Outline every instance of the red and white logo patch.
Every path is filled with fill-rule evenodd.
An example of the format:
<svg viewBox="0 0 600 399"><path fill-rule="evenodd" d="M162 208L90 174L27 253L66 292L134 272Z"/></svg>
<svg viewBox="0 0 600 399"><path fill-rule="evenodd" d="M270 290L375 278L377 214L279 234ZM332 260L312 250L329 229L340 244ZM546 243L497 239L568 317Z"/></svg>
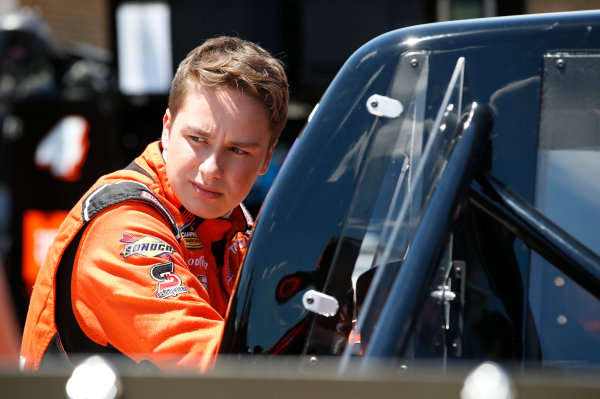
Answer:
<svg viewBox="0 0 600 399"><path fill-rule="evenodd" d="M165 298L189 292L187 288L183 285L180 277L174 273L174 266L173 262L165 262L167 263L157 264L152 267L150 272L153 279L158 281L158 285L156 295L159 298Z"/></svg>

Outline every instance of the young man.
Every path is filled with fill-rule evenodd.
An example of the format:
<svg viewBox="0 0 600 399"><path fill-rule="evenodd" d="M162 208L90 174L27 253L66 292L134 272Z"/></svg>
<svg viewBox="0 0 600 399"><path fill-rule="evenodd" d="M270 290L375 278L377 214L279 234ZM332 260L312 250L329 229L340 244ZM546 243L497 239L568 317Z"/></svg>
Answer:
<svg viewBox="0 0 600 399"><path fill-rule="evenodd" d="M245 252L251 220L241 203L250 190L257 176L266 172L276 143L287 118L288 84L281 63L255 44L231 37L221 37L209 40L191 52L180 65L172 84L160 142L154 142L127 168L102 177L83 197L67 217L49 251L34 287L23 336L21 362L23 370L35 370L57 361L75 364L77 355L92 353L121 354L137 363L154 365L162 369L179 368L202 371L211 365L219 344L230 294Z"/></svg>

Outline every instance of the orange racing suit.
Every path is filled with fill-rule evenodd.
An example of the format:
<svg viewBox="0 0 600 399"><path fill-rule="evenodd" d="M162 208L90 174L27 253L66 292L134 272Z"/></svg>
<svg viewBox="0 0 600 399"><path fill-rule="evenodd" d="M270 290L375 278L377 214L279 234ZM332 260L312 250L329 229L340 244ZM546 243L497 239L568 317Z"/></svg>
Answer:
<svg viewBox="0 0 600 399"><path fill-rule="evenodd" d="M229 298L239 266L246 252L247 236L252 223L251 218L241 204L226 218L204 220L189 213L175 197L167 181L166 170L159 142L153 142L128 168L101 177L73 208L60 228L38 275L31 299L24 331L21 352L21 367L26 370L38 370L47 359L74 362L74 355L88 353L119 353L138 363L151 364L163 369L174 367L202 371L211 366L220 340Z"/></svg>

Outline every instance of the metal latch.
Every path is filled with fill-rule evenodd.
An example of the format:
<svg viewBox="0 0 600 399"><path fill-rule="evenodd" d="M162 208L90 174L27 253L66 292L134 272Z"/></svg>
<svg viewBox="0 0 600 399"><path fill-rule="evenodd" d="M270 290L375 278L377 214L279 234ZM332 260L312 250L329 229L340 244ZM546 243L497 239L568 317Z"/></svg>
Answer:
<svg viewBox="0 0 600 399"><path fill-rule="evenodd" d="M450 313L450 302L456 298L456 294L451 290L451 282L449 279L447 283L449 284L437 287L440 289L432 292L430 296L443 303L444 307L444 329L448 330L450 322L449 323Z"/></svg>
<svg viewBox="0 0 600 399"><path fill-rule="evenodd" d="M403 106L401 102L395 99L389 97L373 94L367 101L367 108L370 113L374 115L383 117L392 118L396 118L400 116L403 111Z"/></svg>
<svg viewBox="0 0 600 399"><path fill-rule="evenodd" d="M338 302L336 298L322 293L314 290L310 290L305 292L302 299L303 305L306 310L313 312L326 317L332 317L337 313L339 306Z"/></svg>

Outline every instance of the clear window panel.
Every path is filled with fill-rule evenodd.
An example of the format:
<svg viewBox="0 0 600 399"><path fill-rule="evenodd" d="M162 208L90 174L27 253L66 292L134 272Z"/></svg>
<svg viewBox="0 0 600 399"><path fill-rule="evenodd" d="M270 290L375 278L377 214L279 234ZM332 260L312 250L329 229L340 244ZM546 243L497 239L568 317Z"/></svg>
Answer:
<svg viewBox="0 0 600 399"><path fill-rule="evenodd" d="M542 213L591 250L600 254L600 236L597 231L600 224L600 87L600 77L597 72L600 67L600 54L588 53L556 53L547 55L544 59L544 73L536 179L535 205ZM586 366L600 362L600 301L539 255L532 253L529 297L532 315L536 324L540 353L543 364Z"/></svg>

